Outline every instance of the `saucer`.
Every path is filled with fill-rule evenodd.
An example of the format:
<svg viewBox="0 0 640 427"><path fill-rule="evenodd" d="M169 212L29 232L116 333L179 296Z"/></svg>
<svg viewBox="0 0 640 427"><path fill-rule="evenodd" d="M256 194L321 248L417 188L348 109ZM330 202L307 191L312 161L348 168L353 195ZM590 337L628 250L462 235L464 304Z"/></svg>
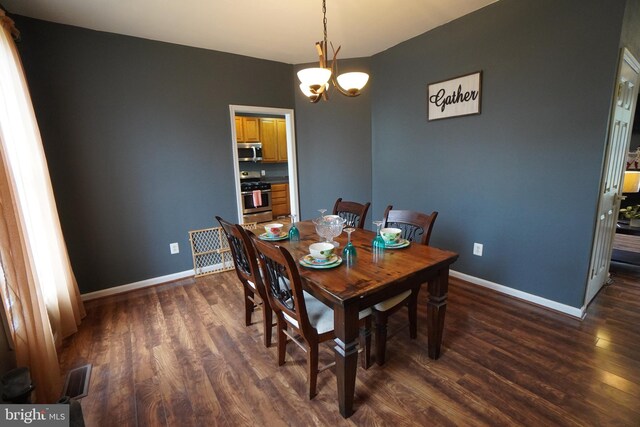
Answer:
<svg viewBox="0 0 640 427"><path fill-rule="evenodd" d="M385 248L392 249L404 248L410 245L410 241L401 238L398 243L385 243Z"/></svg>
<svg viewBox="0 0 640 427"><path fill-rule="evenodd" d="M333 254L328 258L324 260L320 260L315 258L311 255L307 253L301 260L307 264L314 265L323 265L332 264L336 262L337 262L339 257L335 254Z"/></svg>
<svg viewBox="0 0 640 427"><path fill-rule="evenodd" d="M261 240L272 241L278 241L283 240L288 238L288 233L286 232L282 232L277 236L272 237L267 235L266 231L265 233L260 234L259 237Z"/></svg>
<svg viewBox="0 0 640 427"><path fill-rule="evenodd" d="M319 269L336 267L342 263L342 258L334 254L326 261L319 261L314 258L310 255L307 255L300 259L299 262L302 266Z"/></svg>

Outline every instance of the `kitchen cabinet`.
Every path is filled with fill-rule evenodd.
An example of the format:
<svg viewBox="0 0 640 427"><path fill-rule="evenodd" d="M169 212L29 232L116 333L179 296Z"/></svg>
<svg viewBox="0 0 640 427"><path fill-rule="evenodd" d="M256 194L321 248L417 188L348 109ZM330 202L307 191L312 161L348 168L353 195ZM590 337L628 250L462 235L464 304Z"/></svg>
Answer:
<svg viewBox="0 0 640 427"><path fill-rule="evenodd" d="M235 116L236 138L237 142L260 142L260 122L259 118L255 117L251 117Z"/></svg>
<svg viewBox="0 0 640 427"><path fill-rule="evenodd" d="M287 142L286 127L286 123L284 119L276 119L276 128L277 134L276 139L277 143L278 161L281 162L287 162L288 159L287 154Z"/></svg>
<svg viewBox="0 0 640 427"><path fill-rule="evenodd" d="M263 158L263 162L288 162L287 152L286 125L285 119L267 118L260 118L260 141L262 142Z"/></svg>
<svg viewBox="0 0 640 427"><path fill-rule="evenodd" d="M290 214L289 186L288 183L282 183L278 184L271 184L272 210L272 214L274 219L280 216L286 216Z"/></svg>

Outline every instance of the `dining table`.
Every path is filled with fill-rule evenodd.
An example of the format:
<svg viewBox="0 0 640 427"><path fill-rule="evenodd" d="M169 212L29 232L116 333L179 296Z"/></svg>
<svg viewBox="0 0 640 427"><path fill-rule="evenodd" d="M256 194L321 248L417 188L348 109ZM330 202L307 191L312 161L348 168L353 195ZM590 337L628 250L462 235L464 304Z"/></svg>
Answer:
<svg viewBox="0 0 640 427"><path fill-rule="evenodd" d="M332 268L311 268L298 264L304 289L333 309L334 314L336 375L337 379L339 410L342 416L346 418L353 414L353 406L358 356L359 312L418 285L426 284L428 292L427 313L427 352L430 359L438 359L441 353L448 289L449 266L459 258L457 253L411 242L408 246L395 249L386 248L381 250L372 246L376 233L363 229L356 229L351 234L350 239L356 250L356 257L345 257L340 264ZM295 260L299 260L309 254L309 245L324 240L319 237L312 221L301 221L296 223L300 236L299 241L282 240L273 243L289 250ZM347 243L347 234L343 233L334 239L339 245L335 251L339 256Z"/></svg>

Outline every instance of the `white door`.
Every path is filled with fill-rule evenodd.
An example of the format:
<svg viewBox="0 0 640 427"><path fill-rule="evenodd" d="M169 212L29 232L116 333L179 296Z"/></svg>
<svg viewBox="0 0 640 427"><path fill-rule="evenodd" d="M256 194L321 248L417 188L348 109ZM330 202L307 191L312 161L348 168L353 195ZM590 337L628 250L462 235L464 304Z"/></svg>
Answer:
<svg viewBox="0 0 640 427"><path fill-rule="evenodd" d="M627 49L624 49L620 60L615 97L612 112L602 184L599 203L597 219L585 299L585 306L591 301L607 280L612 252L612 246L622 193L622 179L624 170L626 166L626 154L628 150L635 107L638 91L638 76L640 72L640 64Z"/></svg>

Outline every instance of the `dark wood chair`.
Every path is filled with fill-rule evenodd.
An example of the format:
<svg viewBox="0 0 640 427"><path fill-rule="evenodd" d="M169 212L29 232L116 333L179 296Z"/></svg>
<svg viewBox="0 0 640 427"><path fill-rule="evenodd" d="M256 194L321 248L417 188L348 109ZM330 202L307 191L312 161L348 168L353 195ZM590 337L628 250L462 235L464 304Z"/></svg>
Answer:
<svg viewBox="0 0 640 427"><path fill-rule="evenodd" d="M408 306L410 339L415 339L417 335L417 304L420 285L410 290L405 291L372 307L376 333L375 343L376 347L376 363L381 366L385 361L387 330L388 317L403 307ZM438 213L425 214L420 212L405 210L394 210L390 204L385 210L383 227L394 227L402 230L401 237L415 243L428 245L434 223Z"/></svg>
<svg viewBox="0 0 640 427"><path fill-rule="evenodd" d="M272 329L273 325L272 312L266 290L258 264L257 257L254 247L246 230L240 225L231 223L216 215L216 218L222 227L228 241L231 250L236 272L239 279L243 286L245 311L245 325L250 326L252 314L257 307L262 307L264 335L263 336L264 346L271 347Z"/></svg>
<svg viewBox="0 0 640 427"><path fill-rule="evenodd" d="M278 366L284 365L285 360L287 337L293 341L307 353L308 389L309 400L316 396L317 374L335 364L318 369L318 351L319 343L330 340L335 339L333 309L329 307L302 289L302 283L296 262L286 248L262 241L253 234L252 239L255 246L271 305L277 318ZM364 347L362 361L363 367L368 368L370 363L370 343L371 309L366 309L360 312L361 326L360 332L361 340L361 347ZM288 330L289 325L294 333Z"/></svg>
<svg viewBox="0 0 640 427"><path fill-rule="evenodd" d="M438 212L433 212L429 214L408 210L393 210L392 204L386 207L384 215L384 223L383 227L394 227L402 230L402 238L424 245L428 245L430 240L431 234Z"/></svg>
<svg viewBox="0 0 640 427"><path fill-rule="evenodd" d="M333 214L338 215L346 220L346 226L355 227L360 229L364 228L367 213L370 206L370 202L363 204L351 201L343 201L342 198L338 198L333 209Z"/></svg>

